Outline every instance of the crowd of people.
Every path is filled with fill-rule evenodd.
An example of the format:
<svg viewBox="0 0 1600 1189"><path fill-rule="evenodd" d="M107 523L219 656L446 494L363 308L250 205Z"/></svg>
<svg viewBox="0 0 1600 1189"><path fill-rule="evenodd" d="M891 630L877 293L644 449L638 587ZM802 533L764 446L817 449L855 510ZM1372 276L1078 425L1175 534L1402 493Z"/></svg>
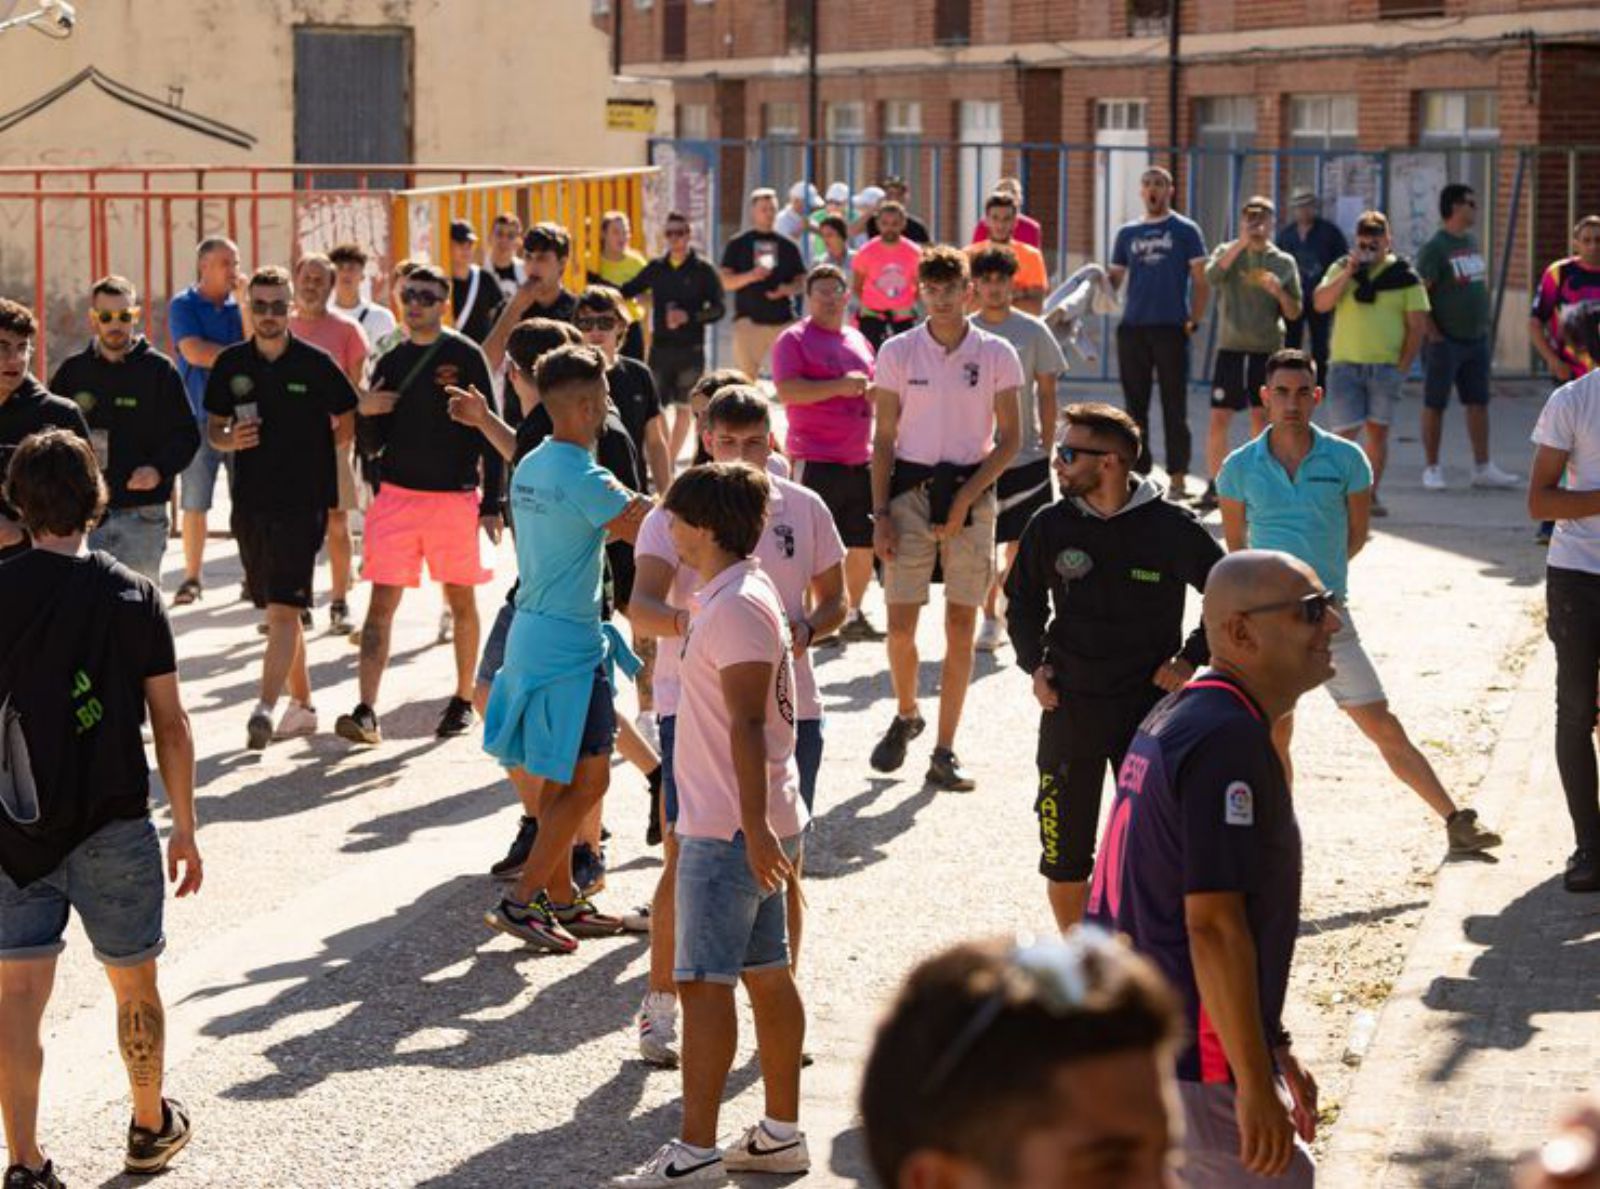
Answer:
<svg viewBox="0 0 1600 1189"><path fill-rule="evenodd" d="M439 738L481 730L522 811L507 852L485 865L504 885L485 924L551 955L630 930L650 933L649 987L635 1017L642 1058L683 1072L682 1129L619 1186L714 1183L732 1172L802 1173L810 1160L800 1122L805 1013L796 973L803 933L805 837L821 788L826 731L811 655L819 648L881 648L896 706L869 758L876 772L898 772L925 731L916 628L935 585L942 585L943 650L926 784L953 793L977 787L956 749L976 650L1010 647L1040 708L1035 811L1048 904L1061 939L1016 947L964 944L916 970L879 1034L861 1098L873 1161L884 1185L1064 1183L1044 1163L1114 1169L1104 1184L1155 1184L1171 1157L1170 1081L1177 1079L1186 1185L1311 1184L1317 1092L1281 1022L1300 910L1301 844L1291 797L1293 708L1322 685L1440 822L1450 854L1492 851L1501 838L1452 797L1390 707L1346 602L1349 566L1367 541L1402 379L1424 353L1424 487L1444 487L1439 428L1452 390L1466 409L1476 486L1519 485L1488 457L1488 295L1470 188L1444 188L1439 231L1413 263L1394 254L1382 212L1361 214L1353 250L1302 194L1282 231L1265 196L1241 204L1237 237L1208 251L1197 225L1172 209L1172 176L1154 167L1140 181L1145 214L1118 230L1108 265L1124 304L1116 341L1124 403L1059 401L1065 355L1040 313L1051 285L1041 235L1014 181L995 188L968 246L932 243L898 178L855 199L846 187L751 193L746 225L713 264L698 253L689 219L669 213L659 257L638 254L627 215L607 213L585 287L574 292L569 229L496 216L485 249L468 222L450 224L447 263L398 263L389 307L372 300L369 255L356 243L245 272L230 240L202 241L193 284L170 303L171 359L148 341L134 285L108 275L89 294L89 343L43 383L30 372L39 325L26 307L0 299L0 616L16 626L0 667L0 1105L11 1162L4 1189L61 1185L36 1135L42 1017L70 909L76 911L112 981L133 1100L127 1170L158 1172L189 1142L190 1113L162 1090L162 873L141 730L146 721L172 818L165 868L183 896L201 889L191 734L177 686L177 649L159 585L175 484L184 564L173 607L209 598L203 556L219 470L228 472L231 532L265 640L258 698L242 724L250 750L322 729L306 659L321 550L328 552L327 628L358 643L358 701L332 728L354 747L381 746L380 694L397 607L426 574L441 590L456 676L439 709ZM1586 219L1535 295L1535 336L1561 386L1538 423L1530 510L1558 521L1550 551L1551 630L1560 662L1558 757L1578 837L1566 886L1600 890L1600 815L1593 736L1600 668L1600 380L1600 217ZM622 914L600 908L613 754L639 771L652 797L644 834L666 860L651 903ZM755 1008L765 1116L719 1146L740 982ZM1219 326L1203 487L1192 507L1186 399L1191 336L1214 296ZM517 569L486 633L477 602L508 528ZM707 370L706 334L729 310L735 369ZM1153 474L1150 404L1159 383L1167 482ZM1116 788L1101 858L1096 846L1106 772ZM1250 440L1229 451L1231 420L1248 411ZM1189 590L1203 594L1201 624L1183 632ZM881 629L865 610L875 580L887 611ZM636 716L618 710L624 682L635 685Z"/></svg>

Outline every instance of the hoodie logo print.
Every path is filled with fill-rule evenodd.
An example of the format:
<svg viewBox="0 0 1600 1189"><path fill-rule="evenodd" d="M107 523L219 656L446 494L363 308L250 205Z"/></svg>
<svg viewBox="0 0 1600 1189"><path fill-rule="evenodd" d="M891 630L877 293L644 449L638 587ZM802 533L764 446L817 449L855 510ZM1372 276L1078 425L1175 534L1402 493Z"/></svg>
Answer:
<svg viewBox="0 0 1600 1189"><path fill-rule="evenodd" d="M1086 576L1093 568L1093 559L1084 551L1074 548L1069 548L1058 554L1055 563L1055 571L1068 583Z"/></svg>

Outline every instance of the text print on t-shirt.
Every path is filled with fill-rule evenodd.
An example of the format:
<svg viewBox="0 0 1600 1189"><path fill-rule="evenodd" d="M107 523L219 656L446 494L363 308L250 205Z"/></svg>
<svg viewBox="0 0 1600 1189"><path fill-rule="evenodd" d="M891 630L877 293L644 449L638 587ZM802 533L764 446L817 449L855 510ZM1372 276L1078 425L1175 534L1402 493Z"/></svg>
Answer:
<svg viewBox="0 0 1600 1189"><path fill-rule="evenodd" d="M1148 234L1133 237L1128 245L1134 263L1140 265L1158 265L1174 250L1173 234L1169 229L1155 235Z"/></svg>
<svg viewBox="0 0 1600 1189"><path fill-rule="evenodd" d="M80 669L74 674L72 688L73 712L78 724L76 733L80 735L91 729L101 721L104 716L104 707L98 698L94 696L91 678L84 670Z"/></svg>
<svg viewBox="0 0 1600 1189"><path fill-rule="evenodd" d="M1449 262L1457 284L1467 285L1485 280L1487 273L1486 261L1478 251L1468 251L1451 255Z"/></svg>

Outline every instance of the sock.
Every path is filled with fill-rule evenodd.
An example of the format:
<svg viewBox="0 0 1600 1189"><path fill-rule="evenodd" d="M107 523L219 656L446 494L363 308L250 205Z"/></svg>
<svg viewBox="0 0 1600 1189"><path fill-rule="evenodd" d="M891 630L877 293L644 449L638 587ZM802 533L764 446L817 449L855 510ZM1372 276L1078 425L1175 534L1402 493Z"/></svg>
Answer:
<svg viewBox="0 0 1600 1189"><path fill-rule="evenodd" d="M679 1145L692 1156L697 1159L709 1159L717 1154L717 1149L713 1147L700 1147L679 1139Z"/></svg>
<svg viewBox="0 0 1600 1189"><path fill-rule="evenodd" d="M275 711L275 700L271 701L263 699L258 701L255 713L264 713L271 716Z"/></svg>
<svg viewBox="0 0 1600 1189"><path fill-rule="evenodd" d="M798 1132L797 1124L776 1121L768 1117L764 1117L761 1124L762 1129L771 1138L780 1142L786 1142L794 1139Z"/></svg>
<svg viewBox="0 0 1600 1189"><path fill-rule="evenodd" d="M525 824L537 824L537 818L524 813L521 817L521 821Z"/></svg>

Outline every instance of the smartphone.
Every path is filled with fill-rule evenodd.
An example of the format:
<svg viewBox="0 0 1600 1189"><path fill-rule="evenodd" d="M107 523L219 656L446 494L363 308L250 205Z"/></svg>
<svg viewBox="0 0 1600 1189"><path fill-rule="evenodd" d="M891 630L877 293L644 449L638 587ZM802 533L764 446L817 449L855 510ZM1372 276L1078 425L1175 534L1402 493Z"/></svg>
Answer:
<svg viewBox="0 0 1600 1189"><path fill-rule="evenodd" d="M234 419L236 425L250 424L260 421L257 402L243 402L236 405Z"/></svg>

